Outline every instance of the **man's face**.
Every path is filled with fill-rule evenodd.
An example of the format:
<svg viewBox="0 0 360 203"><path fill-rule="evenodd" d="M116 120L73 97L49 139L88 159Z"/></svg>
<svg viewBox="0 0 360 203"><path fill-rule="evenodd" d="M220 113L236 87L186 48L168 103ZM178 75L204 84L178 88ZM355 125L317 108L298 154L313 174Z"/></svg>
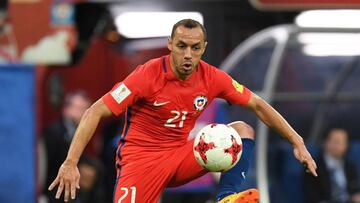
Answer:
<svg viewBox="0 0 360 203"><path fill-rule="evenodd" d="M341 129L335 129L331 131L330 134L327 139L325 145L325 149L327 153L335 158L343 158L344 154L345 155L348 145L348 137L346 131L345 131Z"/></svg>
<svg viewBox="0 0 360 203"><path fill-rule="evenodd" d="M179 26L174 33L173 38L169 38L168 43L168 48L171 52L171 61L170 59L172 69L175 73L178 78L182 79L186 79L194 70L197 66L205 50L207 42L204 41L204 34L201 28L199 27L192 28L190 29L183 26Z"/></svg>
<svg viewBox="0 0 360 203"><path fill-rule="evenodd" d="M79 124L82 116L84 113L90 106L91 105L89 101L80 96L74 96L71 100L70 104L64 108L64 117L68 119L70 119L76 123L74 124Z"/></svg>

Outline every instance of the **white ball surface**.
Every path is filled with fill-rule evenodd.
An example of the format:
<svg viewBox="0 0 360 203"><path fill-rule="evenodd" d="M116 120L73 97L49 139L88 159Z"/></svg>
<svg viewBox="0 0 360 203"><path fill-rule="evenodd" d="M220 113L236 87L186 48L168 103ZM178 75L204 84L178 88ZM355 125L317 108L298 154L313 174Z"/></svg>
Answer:
<svg viewBox="0 0 360 203"><path fill-rule="evenodd" d="M198 163L206 169L213 172L223 172L228 170L235 166L240 159L242 152L242 143L240 135L231 127L224 124L218 124L210 124L202 128L197 134L194 141L194 146L193 151L196 159Z"/></svg>

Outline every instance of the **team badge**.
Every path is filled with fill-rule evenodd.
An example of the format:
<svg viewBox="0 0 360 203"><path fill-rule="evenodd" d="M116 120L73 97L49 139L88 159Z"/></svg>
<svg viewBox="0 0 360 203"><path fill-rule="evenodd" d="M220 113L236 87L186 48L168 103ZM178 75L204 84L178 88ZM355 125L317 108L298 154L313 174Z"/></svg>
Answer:
<svg viewBox="0 0 360 203"><path fill-rule="evenodd" d="M207 103L208 99L204 96L197 96L194 100L194 108L199 111L204 109Z"/></svg>
<svg viewBox="0 0 360 203"><path fill-rule="evenodd" d="M235 88L238 92L243 93L244 89L243 85L239 84L236 80L233 79L232 83Z"/></svg>

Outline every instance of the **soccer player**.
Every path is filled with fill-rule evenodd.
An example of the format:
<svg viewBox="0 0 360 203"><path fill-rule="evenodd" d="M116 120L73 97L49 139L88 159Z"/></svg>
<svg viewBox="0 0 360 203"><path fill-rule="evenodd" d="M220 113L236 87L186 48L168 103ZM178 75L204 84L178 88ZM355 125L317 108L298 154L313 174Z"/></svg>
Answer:
<svg viewBox="0 0 360 203"><path fill-rule="evenodd" d="M262 99L234 80L224 72L212 66L201 60L207 44L205 29L199 22L189 19L184 19L175 24L167 45L171 54L151 60L144 64L139 66L124 80L115 85L112 90L97 101L87 110L82 119L73 139L66 159L59 170L58 175L48 189L52 190L58 184L56 198L60 198L63 191L65 201L75 197L80 178L77 166L80 157L85 147L102 118L113 115L117 116L126 111L126 121L116 154L117 179L114 194L114 203L156 203L165 187L177 186L193 180L207 172L197 163L193 155L193 140L187 141L188 135L199 116L214 98L222 98L233 104L241 105L251 110L266 124L276 130L293 145L295 157L316 177L316 165L304 144L303 140L281 115ZM217 198L217 202L226 203L257 202L259 198L258 190L252 189L243 192L239 191L239 187L244 180L248 169L254 143L254 130L244 122L239 121L228 124L240 133L243 140L243 154L237 165L232 169L222 174Z"/></svg>

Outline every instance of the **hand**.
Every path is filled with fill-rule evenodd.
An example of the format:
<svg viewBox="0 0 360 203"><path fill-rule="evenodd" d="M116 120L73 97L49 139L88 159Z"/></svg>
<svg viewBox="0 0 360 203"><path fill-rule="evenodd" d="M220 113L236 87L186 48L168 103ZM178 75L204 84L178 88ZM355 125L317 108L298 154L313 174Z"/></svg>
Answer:
<svg viewBox="0 0 360 203"><path fill-rule="evenodd" d="M294 155L299 162L303 164L306 168L308 173L310 173L314 176L317 177L317 175L316 171L317 167L315 162L310 154L304 144L301 144L294 147Z"/></svg>
<svg viewBox="0 0 360 203"><path fill-rule="evenodd" d="M66 160L61 166L59 170L58 174L56 178L51 184L48 189L51 191L55 186L59 184L55 198L59 199L65 187L64 196L64 200L66 203L69 199L69 195L71 194L71 198L75 200L76 194L76 188L80 190L79 182L80 178L80 174L76 164Z"/></svg>

